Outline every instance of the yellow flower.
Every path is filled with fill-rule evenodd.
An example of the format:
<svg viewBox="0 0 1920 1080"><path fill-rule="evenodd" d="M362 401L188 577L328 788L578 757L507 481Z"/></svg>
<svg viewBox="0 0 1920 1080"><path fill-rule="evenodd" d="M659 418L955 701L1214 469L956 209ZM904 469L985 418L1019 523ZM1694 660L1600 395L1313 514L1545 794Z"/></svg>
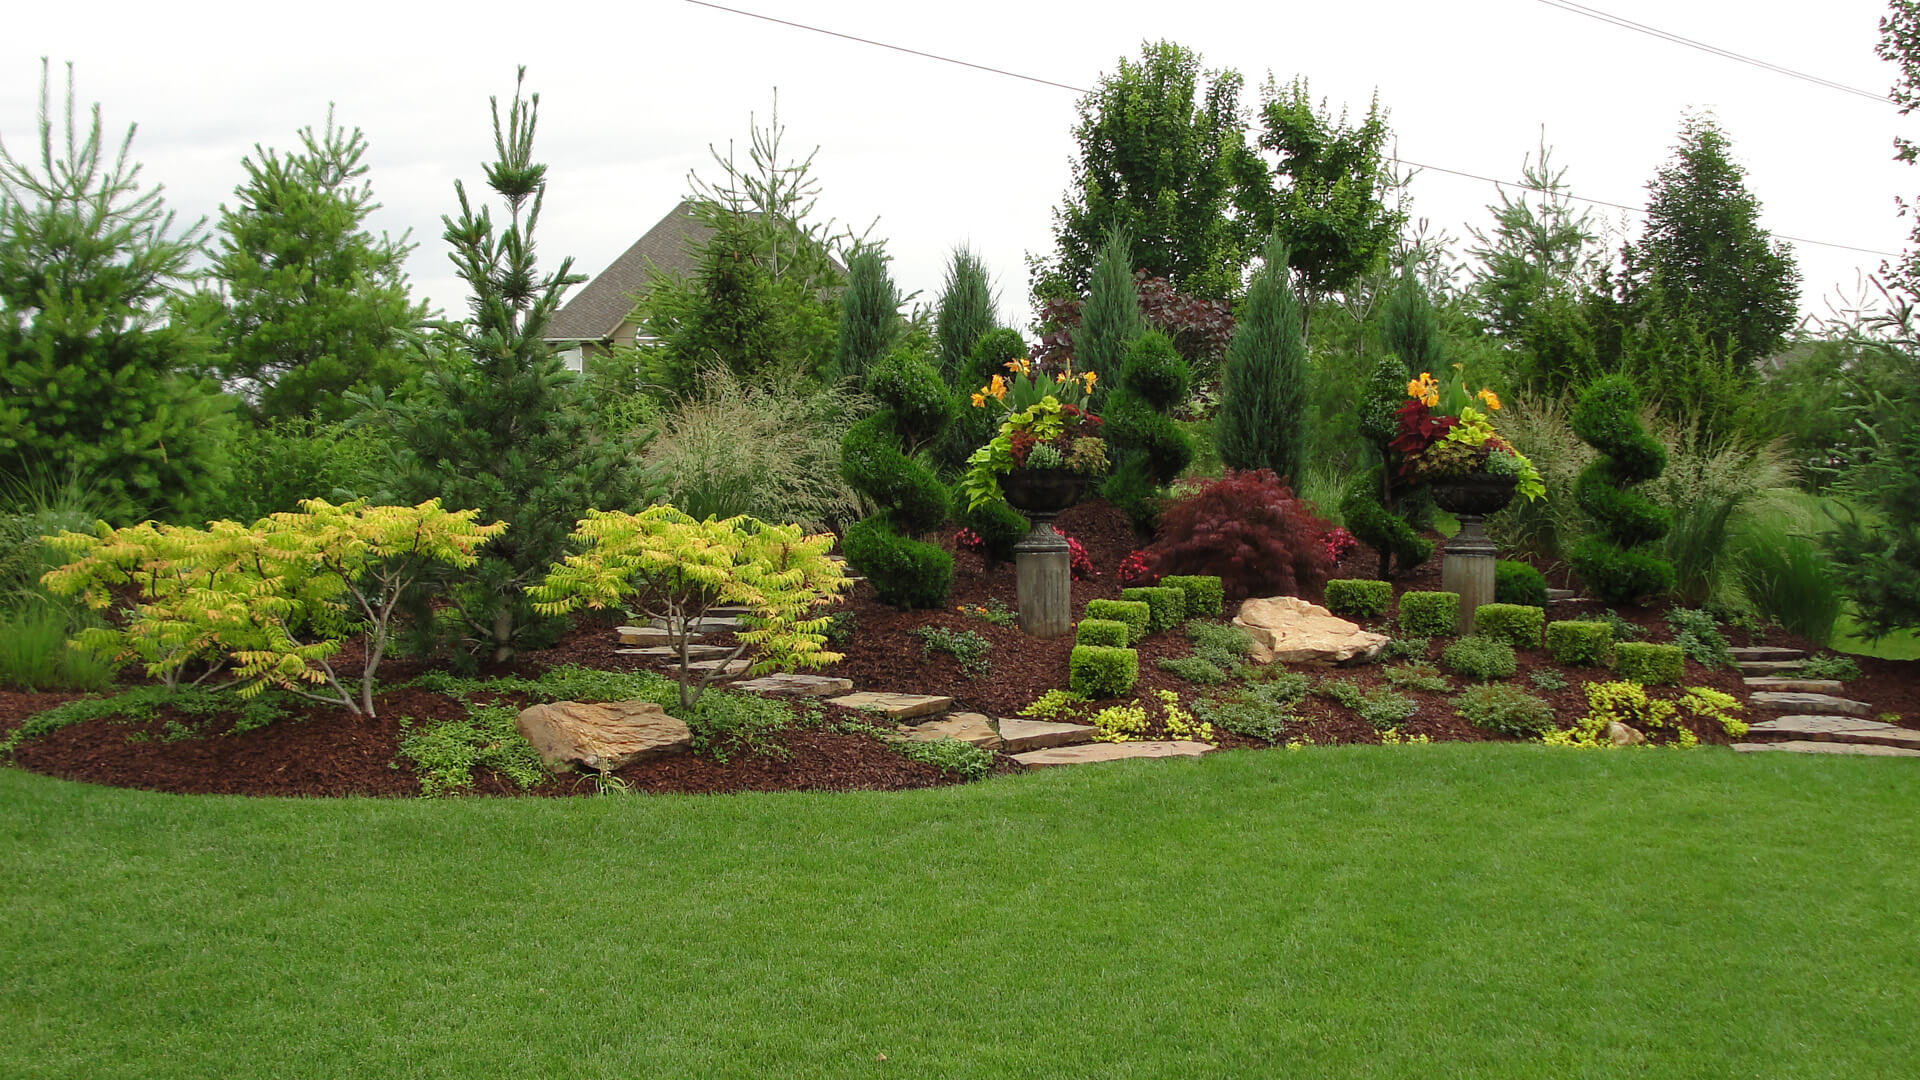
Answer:
<svg viewBox="0 0 1920 1080"><path fill-rule="evenodd" d="M1086 392L1091 393L1098 377L1097 372L1089 371L1081 375L1084 382Z"/></svg>
<svg viewBox="0 0 1920 1080"><path fill-rule="evenodd" d="M1502 407L1499 399L1497 395L1489 389L1483 388L1478 395L1481 400L1488 406L1490 410L1499 411Z"/></svg>
<svg viewBox="0 0 1920 1080"><path fill-rule="evenodd" d="M1025 358L1015 358L1004 365L1008 371L1025 376L1030 374L1030 361Z"/></svg>
<svg viewBox="0 0 1920 1080"><path fill-rule="evenodd" d="M1003 400L1007 390L1007 384L1000 375L994 375L987 393L997 400Z"/></svg>
<svg viewBox="0 0 1920 1080"><path fill-rule="evenodd" d="M983 407L985 402L985 396L984 391L971 394L971 403L973 407L978 408Z"/></svg>
<svg viewBox="0 0 1920 1080"><path fill-rule="evenodd" d="M1418 379L1410 381L1407 387L1408 395L1419 400L1428 407L1432 407L1438 404L1438 383L1434 380L1429 372L1422 372Z"/></svg>
<svg viewBox="0 0 1920 1080"><path fill-rule="evenodd" d="M1065 372L1061 372L1056 375L1056 384L1063 384L1067 381L1067 376Z"/></svg>

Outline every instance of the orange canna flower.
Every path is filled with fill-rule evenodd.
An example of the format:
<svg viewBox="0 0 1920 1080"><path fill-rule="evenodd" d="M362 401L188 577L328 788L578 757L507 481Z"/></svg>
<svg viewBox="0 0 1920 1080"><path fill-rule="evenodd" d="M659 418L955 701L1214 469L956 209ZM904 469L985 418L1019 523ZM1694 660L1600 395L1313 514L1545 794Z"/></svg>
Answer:
<svg viewBox="0 0 1920 1080"><path fill-rule="evenodd" d="M1483 388L1478 395L1483 402L1488 406L1490 410L1497 411L1501 410L1501 405L1499 397L1489 389Z"/></svg>
<svg viewBox="0 0 1920 1080"><path fill-rule="evenodd" d="M978 408L983 407L985 402L985 395L982 391L971 394L971 403L973 407Z"/></svg>
<svg viewBox="0 0 1920 1080"><path fill-rule="evenodd" d="M1081 375L1084 382L1086 392L1091 393L1098 377L1097 372L1089 371Z"/></svg>
<svg viewBox="0 0 1920 1080"><path fill-rule="evenodd" d="M997 400L1003 400L1007 391L1006 381L999 375L994 375L987 393Z"/></svg>

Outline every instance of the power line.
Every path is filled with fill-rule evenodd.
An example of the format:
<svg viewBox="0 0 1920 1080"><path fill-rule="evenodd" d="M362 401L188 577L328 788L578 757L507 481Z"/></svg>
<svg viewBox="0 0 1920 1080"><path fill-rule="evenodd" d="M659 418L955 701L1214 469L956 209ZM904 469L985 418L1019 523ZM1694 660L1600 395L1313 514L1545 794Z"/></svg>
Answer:
<svg viewBox="0 0 1920 1080"><path fill-rule="evenodd" d="M1093 92L1085 88L862 37L701 0L684 0L690 4L923 58L1065 90L1085 95ZM1467 171L1426 164L1395 156L1386 159L1400 165L1482 181L1500 187L1513 187L1581 202L1645 215L1648 211L1643 207L1577 195L1567 191L1547 189L1519 182L1504 181ZM1900 253L1786 235L1777 232L1770 234L1783 240L1899 259ZM1559 7L1562 0L1541 0ZM1840 89L1852 89L1831 84Z"/></svg>
<svg viewBox="0 0 1920 1080"><path fill-rule="evenodd" d="M1883 104L1894 104L1887 95L1873 92L1748 56L1604 11L1570 0L1536 0L1545 5L1711 54Z"/></svg>

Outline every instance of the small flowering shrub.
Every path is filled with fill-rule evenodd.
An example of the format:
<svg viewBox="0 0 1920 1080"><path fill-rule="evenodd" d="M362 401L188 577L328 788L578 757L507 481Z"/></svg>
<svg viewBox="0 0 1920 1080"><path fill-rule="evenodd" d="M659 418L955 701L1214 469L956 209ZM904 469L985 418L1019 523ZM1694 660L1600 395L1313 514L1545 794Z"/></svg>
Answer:
<svg viewBox="0 0 1920 1080"><path fill-rule="evenodd" d="M1097 570L1083 545L1075 538L1062 534L1068 546L1070 558L1070 571L1073 581L1098 578Z"/></svg>
<svg viewBox="0 0 1920 1080"><path fill-rule="evenodd" d="M1343 527L1336 527L1323 537L1323 544L1331 561L1337 563L1359 548L1359 540Z"/></svg>
<svg viewBox="0 0 1920 1080"><path fill-rule="evenodd" d="M1141 550L1135 550L1123 559L1116 570L1116 577L1120 584L1126 587L1151 585L1158 579L1147 563L1145 552Z"/></svg>
<svg viewBox="0 0 1920 1080"><path fill-rule="evenodd" d="M1148 565L1160 575L1212 575L1220 577L1227 599L1283 594L1296 595L1322 585L1334 566L1322 541L1329 527L1270 470L1227 471L1222 479L1185 484L1159 521L1159 538L1146 550Z"/></svg>
<svg viewBox="0 0 1920 1080"><path fill-rule="evenodd" d="M977 553L985 548L985 540L971 528L961 528L953 536L954 549Z"/></svg>

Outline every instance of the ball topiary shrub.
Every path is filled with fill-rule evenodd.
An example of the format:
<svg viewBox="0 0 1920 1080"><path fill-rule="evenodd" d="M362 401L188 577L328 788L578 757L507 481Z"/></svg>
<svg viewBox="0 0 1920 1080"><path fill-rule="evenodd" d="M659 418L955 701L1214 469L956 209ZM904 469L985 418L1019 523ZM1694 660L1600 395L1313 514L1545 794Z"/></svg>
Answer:
<svg viewBox="0 0 1920 1080"><path fill-rule="evenodd" d="M1463 677L1486 681L1510 678L1517 671L1517 662L1513 648L1505 642L1482 636L1469 636L1450 643L1443 652L1442 663L1447 670Z"/></svg>
<svg viewBox="0 0 1920 1080"><path fill-rule="evenodd" d="M1638 417L1638 398L1632 382L1621 375L1597 380L1583 393L1571 417L1572 430L1601 453L1580 475L1576 483L1576 502L1597 524L1599 532L1580 539L1568 553L1568 560L1595 597L1609 604L1622 604L1671 591L1676 578L1672 564L1656 556L1650 547L1670 529L1671 514L1634 488L1661 475L1667 462L1664 448L1646 432Z"/></svg>
<svg viewBox="0 0 1920 1080"><path fill-rule="evenodd" d="M918 455L941 435L954 414L949 389L930 365L909 352L898 351L884 358L870 374L866 388L881 404L876 412L851 427L842 442L842 474L849 484L880 507L879 512L848 527L841 548L850 566L868 578L881 602L903 608L942 608L950 591L953 572L951 556L934 545L913 539L944 524L949 510L949 493Z"/></svg>
<svg viewBox="0 0 1920 1080"><path fill-rule="evenodd" d="M1495 565L1495 600L1500 603L1526 605L1544 609L1547 604L1547 581L1544 575L1526 563L1509 560L1498 560Z"/></svg>
<svg viewBox="0 0 1920 1080"><path fill-rule="evenodd" d="M1151 616L1150 606L1144 601L1096 599L1087 602L1083 611L1083 620L1110 620L1120 622L1128 626L1129 644L1139 641L1148 632Z"/></svg>
<svg viewBox="0 0 1920 1080"><path fill-rule="evenodd" d="M1127 623L1111 619L1089 618L1081 621L1076 628L1075 641L1076 645L1088 645L1118 647L1125 647L1131 642L1131 632Z"/></svg>
<svg viewBox="0 0 1920 1080"><path fill-rule="evenodd" d="M1138 653L1135 649L1089 645L1076 645L1071 652L1069 662L1069 690L1090 699L1108 698L1124 695L1132 689L1138 674Z"/></svg>
<svg viewBox="0 0 1920 1080"><path fill-rule="evenodd" d="M1533 649L1540 647L1545 623L1543 608L1516 604L1496 603L1479 606L1475 612L1474 624L1476 634L1503 641L1516 648Z"/></svg>
<svg viewBox="0 0 1920 1080"><path fill-rule="evenodd" d="M1144 553L1151 570L1163 576L1201 574L1220 577L1225 599L1237 600L1250 596L1297 595L1320 586L1332 572L1332 562L1321 539L1330 528L1271 471L1229 471L1219 480L1193 481L1177 491L1178 498L1160 515L1157 540Z"/></svg>
<svg viewBox="0 0 1920 1080"><path fill-rule="evenodd" d="M1373 618L1385 614L1392 602L1392 585L1386 581L1366 579L1333 579L1326 583L1324 597L1326 609L1335 614L1358 618Z"/></svg>
<svg viewBox="0 0 1920 1080"><path fill-rule="evenodd" d="M1610 666L1615 658L1612 630L1606 623L1567 620L1549 623L1546 628L1545 641L1547 650L1554 660L1562 665L1585 666Z"/></svg>
<svg viewBox="0 0 1920 1080"><path fill-rule="evenodd" d="M1624 642L1615 646L1614 670L1621 679L1648 685L1677 685L1684 675L1684 651L1676 645L1639 642Z"/></svg>
<svg viewBox="0 0 1920 1080"><path fill-rule="evenodd" d="M1403 636L1420 637L1450 636L1457 632L1460 598L1458 593L1409 591L1400 596L1398 608L1398 626Z"/></svg>
<svg viewBox="0 0 1920 1080"><path fill-rule="evenodd" d="M1222 615L1224 607L1224 592L1221 578L1211 575L1169 575L1160 579L1158 584L1163 587L1180 589L1184 595L1186 615L1190 618Z"/></svg>
<svg viewBox="0 0 1920 1080"><path fill-rule="evenodd" d="M1189 374L1187 363L1176 350L1172 339L1159 330L1149 330L1133 341L1101 413L1105 422L1102 431L1113 452L1113 471L1101 489L1103 496L1127 513L1137 526L1149 526L1159 513L1161 492L1184 471L1195 453L1190 436L1172 419L1172 411L1185 400Z"/></svg>
<svg viewBox="0 0 1920 1080"><path fill-rule="evenodd" d="M1185 604L1185 595L1180 589L1164 586L1124 588L1121 593L1121 599L1127 601L1140 601L1148 604L1150 611L1148 626L1149 633L1156 633L1171 629L1179 624L1186 615Z"/></svg>

